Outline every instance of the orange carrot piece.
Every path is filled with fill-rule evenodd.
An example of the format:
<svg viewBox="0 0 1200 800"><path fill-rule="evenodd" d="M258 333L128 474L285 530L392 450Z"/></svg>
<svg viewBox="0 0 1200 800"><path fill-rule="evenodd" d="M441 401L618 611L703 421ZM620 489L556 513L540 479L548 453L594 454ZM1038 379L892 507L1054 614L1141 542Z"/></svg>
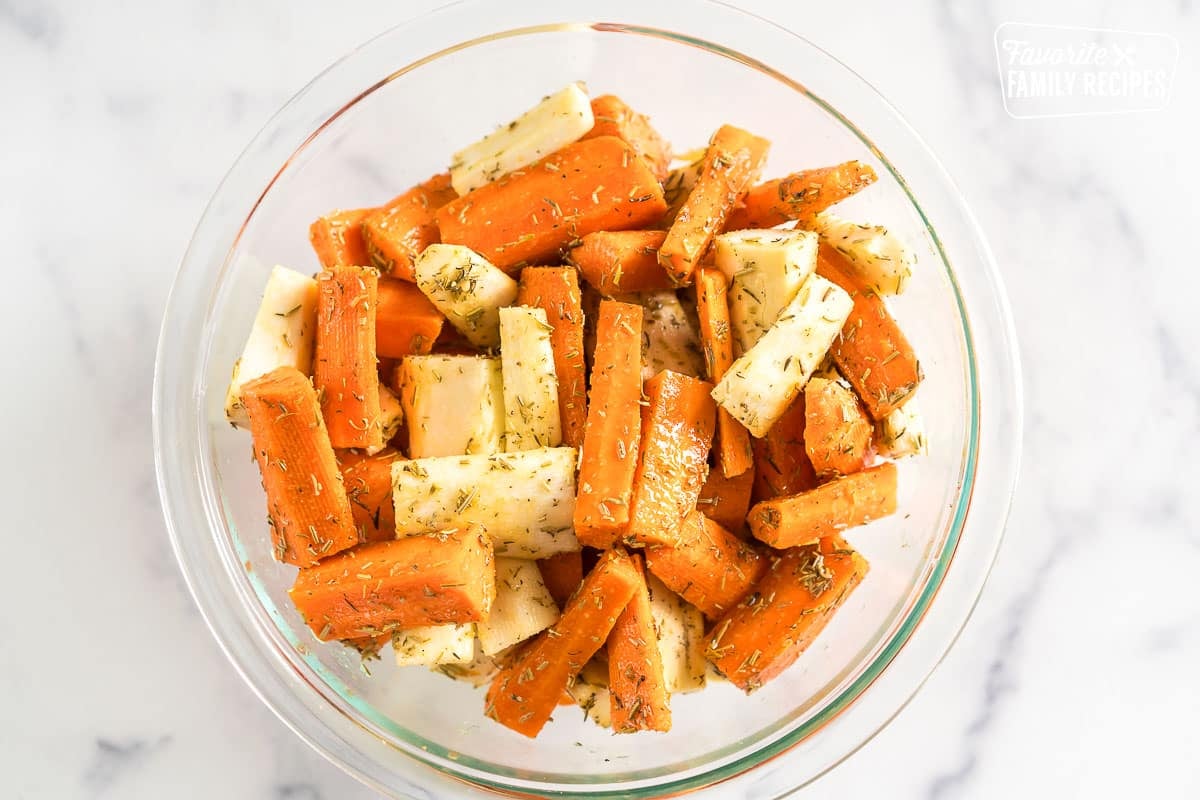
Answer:
<svg viewBox="0 0 1200 800"><path fill-rule="evenodd" d="M638 464L642 426L640 401L641 389L642 306L602 300L599 310L587 417L581 453L574 523L576 536L582 544L601 549L610 546L629 524L635 472Z"/></svg>
<svg viewBox="0 0 1200 800"><path fill-rule="evenodd" d="M666 236L666 231L640 230L632 231L600 231L588 234L582 238L581 243L568 253L568 260L578 267L585 280L605 294L612 295L624 292L637 292L674 288L674 281L658 261L658 250Z"/></svg>
<svg viewBox="0 0 1200 800"><path fill-rule="evenodd" d="M359 543L347 494L342 484L329 436L319 411L316 393L308 377L293 367L285 365L244 385L243 401L249 417L254 451L267 497L269 518L275 557L285 563L306 567Z"/></svg>
<svg viewBox="0 0 1200 800"><path fill-rule="evenodd" d="M641 453L633 485L633 494L629 512L629 524L623 537L627 543L639 545L677 545L685 516L694 509L708 471L707 460L715 429L716 406L711 396L712 384L668 370L663 370L645 383L645 390L649 400L642 413L642 432Z"/></svg>
<svg viewBox="0 0 1200 800"><path fill-rule="evenodd" d="M615 95L605 95L592 100L591 105L595 121L592 130L582 138L586 139L601 136L615 136L625 141L643 158L658 181L665 179L670 169L671 154L669 145L651 125L648 117L635 111Z"/></svg>
<svg viewBox="0 0 1200 800"><path fill-rule="evenodd" d="M701 266L697 274L696 285L697 309L708 380L714 384L721 380L734 362L727 295L728 279L719 269ZM753 461L749 431L736 419L723 408L717 408L717 466L727 478L737 477L752 467Z"/></svg>
<svg viewBox="0 0 1200 800"><path fill-rule="evenodd" d="M400 629L443 624L462 624L486 619L495 596L495 570L490 539L480 530L421 535L364 544L300 572L289 594L307 624L321 640L357 638L387 634Z"/></svg>
<svg viewBox="0 0 1200 800"><path fill-rule="evenodd" d="M648 547L645 552L647 568L670 589L698 608L710 619L715 620L734 607L751 589L768 567L767 560L751 545L735 536L699 511L695 511L686 518L679 545L672 547Z"/></svg>
<svg viewBox="0 0 1200 800"><path fill-rule="evenodd" d="M873 426L853 392L837 381L814 377L805 385L805 421L804 438L806 452L819 478L825 479L858 472L865 466L873 433Z"/></svg>
<svg viewBox="0 0 1200 800"><path fill-rule="evenodd" d="M675 219L659 252L659 260L678 284L689 283L694 270L706 253L714 236L724 229L727 218L758 176L766 159L770 142L733 126L724 125L714 134L709 144L699 177Z"/></svg>
<svg viewBox="0 0 1200 800"><path fill-rule="evenodd" d="M318 297L314 373L314 383L321 395L321 408L333 447L341 448L373 448L383 445L381 430L377 424L380 413L375 335L378 279L378 272L370 267L340 266L318 274Z"/></svg>
<svg viewBox="0 0 1200 800"><path fill-rule="evenodd" d="M661 654L640 556L632 555L639 579L636 589L609 635L607 645L612 730L616 733L628 733L645 730L668 731L671 727L671 714Z"/></svg>
<svg viewBox="0 0 1200 800"><path fill-rule="evenodd" d="M544 309L551 328L550 339L558 387L559 408L563 445L577 447L582 445L587 412L586 375L583 335L584 321L578 277L573 269L566 267L529 267L521 272L517 300L517 304Z"/></svg>
<svg viewBox="0 0 1200 800"><path fill-rule="evenodd" d="M855 303L840 335L834 342L830 352L840 372L850 383L863 402L869 414L877 421L883 420L894 410L904 405L914 393L923 376L915 353L881 298L855 277L853 270L846 267L845 256L822 242L818 251L817 272L849 293Z"/></svg>
<svg viewBox="0 0 1200 800"><path fill-rule="evenodd" d="M862 525L895 512L897 500L897 471L894 463L885 462L871 468L833 480L807 492L760 502L752 508L747 521L755 537L773 547L782 549L811 544L819 539L833 535L849 527Z"/></svg>
<svg viewBox="0 0 1200 800"><path fill-rule="evenodd" d="M790 666L807 649L868 571L868 563L839 536L834 535L813 546L788 550L773 562L769 570L755 588L712 629L706 655L716 668L737 687L750 694Z"/></svg>
<svg viewBox="0 0 1200 800"><path fill-rule="evenodd" d="M752 468L733 478L726 478L718 467L710 467L707 479L702 487L697 503L697 508L706 516L735 534L739 534L745 527L745 520L750 507L756 471Z"/></svg>
<svg viewBox="0 0 1200 800"><path fill-rule="evenodd" d="M570 681L602 646L620 615L638 588L640 576L630 558L619 551L608 550L568 603L557 623L537 636L521 653L515 661L496 676L486 695L485 715L521 734L533 738L549 719Z"/></svg>
<svg viewBox="0 0 1200 800"><path fill-rule="evenodd" d="M410 355L424 355L431 351L443 328L446 319L414 284L403 281L380 278L378 285L375 338L378 357L397 359Z"/></svg>
<svg viewBox="0 0 1200 800"><path fill-rule="evenodd" d="M351 510L360 541L384 541L396 538L396 528L392 489L391 471L393 462L405 459L400 452L390 448L386 448L371 456L359 451L347 450L338 454L343 486L350 502Z"/></svg>
<svg viewBox="0 0 1200 800"><path fill-rule="evenodd" d="M309 228L310 241L323 268L328 269L338 266L366 266L371 264L370 258L362 232L362 221L376 209L365 208L352 210L335 211L314 221Z"/></svg>
<svg viewBox="0 0 1200 800"><path fill-rule="evenodd" d="M443 242L468 246L497 266L513 273L527 263L538 263L558 257L563 248L588 233L600 230L620 230L644 227L656 221L667 210L660 183L627 143L613 136L602 136L573 143L536 163L476 189L441 208L436 215Z"/></svg>
<svg viewBox="0 0 1200 800"><path fill-rule="evenodd" d="M457 194L451 186L449 173L437 175L405 192L364 217L362 221L362 237L372 264L391 277L411 282L415 280L413 267L416 258L428 245L439 243L439 231L434 215L437 209L456 198Z"/></svg>
<svg viewBox="0 0 1200 800"><path fill-rule="evenodd" d="M756 502L782 496L795 494L815 488L818 484L815 470L807 455L804 437L806 413L803 391L802 391L762 439L754 439L752 443L755 460L755 477L752 497Z"/></svg>
<svg viewBox="0 0 1200 800"><path fill-rule="evenodd" d="M582 551L563 552L537 561L542 579L551 595L560 609L564 607L571 596L583 581Z"/></svg>
<svg viewBox="0 0 1200 800"><path fill-rule="evenodd" d="M755 228L769 228L791 220L810 221L816 214L845 199L876 181L876 174L870 166L856 161L850 161L838 165L797 172L783 178L771 180L754 187L747 193L743 202L729 217L726 230L736 230Z"/></svg>

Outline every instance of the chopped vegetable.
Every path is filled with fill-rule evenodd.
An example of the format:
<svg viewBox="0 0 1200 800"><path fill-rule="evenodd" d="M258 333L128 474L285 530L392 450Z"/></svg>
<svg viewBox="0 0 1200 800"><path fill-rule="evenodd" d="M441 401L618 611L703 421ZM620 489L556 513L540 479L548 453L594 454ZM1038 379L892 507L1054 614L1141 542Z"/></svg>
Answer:
<svg viewBox="0 0 1200 800"><path fill-rule="evenodd" d="M804 388L805 421L804 434L805 449L819 479L848 475L861 470L864 466L870 449L873 427L854 394L839 382L814 376Z"/></svg>
<svg viewBox="0 0 1200 800"><path fill-rule="evenodd" d="M439 242L439 232L434 216L436 210L457 197L447 174L440 174L410 189L379 208L372 211L362 219L362 236L373 265L391 277L411 282L415 280L414 266L416 258L428 246Z"/></svg>
<svg viewBox="0 0 1200 800"><path fill-rule="evenodd" d="M890 458L901 458L925 453L927 449L924 420L919 411L918 403L915 399L909 401L903 406L895 410L875 425L875 444L880 455Z"/></svg>
<svg viewBox="0 0 1200 800"><path fill-rule="evenodd" d="M408 422L408 453L413 458L501 452L504 427L504 409L500 358L456 355L430 355L406 357L396 371L402 407Z"/></svg>
<svg viewBox="0 0 1200 800"><path fill-rule="evenodd" d="M371 262L363 236L362 225L363 220L376 209L362 208L353 210L335 211L314 221L310 227L310 241L323 268L328 269L338 266L369 266Z"/></svg>
<svg viewBox="0 0 1200 800"><path fill-rule="evenodd" d="M699 178L705 162L706 148L699 148L681 157L682 164L671 169L663 183L665 203L669 206L658 227L665 231L670 229Z"/></svg>
<svg viewBox="0 0 1200 800"><path fill-rule="evenodd" d="M628 297L642 305L645 310L643 321L643 379L648 380L663 370L669 370L693 377L700 377L704 370L703 357L701 349L698 318L689 314L690 307L682 304L673 290L661 290Z"/></svg>
<svg viewBox="0 0 1200 800"><path fill-rule="evenodd" d="M728 283L723 272L710 268L701 268L697 273L696 286L697 306L708 381L718 383L733 364L733 354L729 310L727 302ZM753 458L748 431L725 408L719 408L717 419L716 467L728 478L736 477L751 468Z"/></svg>
<svg viewBox="0 0 1200 800"><path fill-rule="evenodd" d="M544 583L559 608L565 607L566 602L582 582L583 576L582 551L559 553L538 561L537 564Z"/></svg>
<svg viewBox="0 0 1200 800"><path fill-rule="evenodd" d="M727 478L719 467L712 466L709 470L707 479L702 487L696 507L708 517L735 534L740 533L744 527L746 516L750 507L752 491L755 481L755 469L753 468L733 478ZM755 440L756 446L759 440Z"/></svg>
<svg viewBox="0 0 1200 800"><path fill-rule="evenodd" d="M350 506L359 541L385 541L397 537L391 487L392 464L398 460L404 460L402 454L390 448L386 448L370 457L352 449L338 453L342 481Z"/></svg>
<svg viewBox="0 0 1200 800"><path fill-rule="evenodd" d="M582 446L586 416L586 373L583 336L584 321L579 284L575 271L568 267L528 267L521 271L517 304L543 309L551 326L550 341L554 358L554 368L557 379L559 413L563 444L574 447Z"/></svg>
<svg viewBox="0 0 1200 800"><path fill-rule="evenodd" d="M671 158L669 145L650 124L648 117L635 111L614 95L605 95L592 100L591 107L595 122L593 127L584 138L612 135L624 140L644 159L654 176L660 181L667 177Z"/></svg>
<svg viewBox="0 0 1200 800"><path fill-rule="evenodd" d="M578 245L569 251L568 260L577 267L585 280L609 297L622 293L674 288L674 282L658 261L658 250L666 236L665 231L651 230L628 230L624 231L598 231L584 235Z"/></svg>
<svg viewBox="0 0 1200 800"><path fill-rule="evenodd" d="M321 409L333 446L339 448L379 448L383 443L380 425L379 382L376 366L375 335L378 272L370 267L338 266L318 274L317 330L314 364L314 383L319 393Z"/></svg>
<svg viewBox="0 0 1200 800"><path fill-rule="evenodd" d="M611 728L611 701L608 683L608 665L597 659L591 659L571 682L567 690L570 697L584 712L585 718L604 728Z"/></svg>
<svg viewBox="0 0 1200 800"><path fill-rule="evenodd" d="M380 382L379 391L380 414L376 421L381 433L381 441L379 445L366 448L367 455L372 455L382 451L387 445L400 431L403 426L404 417L402 406L398 397L384 384Z"/></svg>
<svg viewBox="0 0 1200 800"><path fill-rule="evenodd" d="M713 250L715 264L730 281L729 304L733 333L740 352L748 351L777 319L815 269L818 245L817 236L807 231L747 230L722 234L715 239Z"/></svg>
<svg viewBox="0 0 1200 800"><path fill-rule="evenodd" d="M664 583L650 572L645 577L666 689L671 694L689 692L704 688L707 664L705 658L705 621L702 612L668 589Z"/></svg>
<svg viewBox="0 0 1200 800"><path fill-rule="evenodd" d="M519 306L500 309L501 358L505 415L504 449L509 452L559 446L562 442L557 380L551 338L552 329L547 320L546 312L542 309Z"/></svg>
<svg viewBox="0 0 1200 800"><path fill-rule="evenodd" d="M392 644L396 665L401 666L435 666L445 664L468 664L475 658L476 625L472 623L414 627L398 631L393 635Z"/></svg>
<svg viewBox="0 0 1200 800"><path fill-rule="evenodd" d="M845 266L853 268L855 277L870 290L882 295L902 294L911 276L911 270L915 259L913 254L898 237L894 236L883 226L862 224L843 219L827 212L816 215L810 225L825 241L845 257Z"/></svg>
<svg viewBox="0 0 1200 800"><path fill-rule="evenodd" d="M897 472L894 463L884 462L878 465L823 484L814 489L794 495L759 502L751 510L748 523L753 535L770 546L781 549L806 545L840 532L846 528L865 524L896 512Z"/></svg>
<svg viewBox="0 0 1200 800"><path fill-rule="evenodd" d="M417 286L446 317L457 330L477 348L495 348L499 346L499 308L513 304L517 294L517 282L476 253L465 247L447 244L434 244L426 248L417 259L415 273Z"/></svg>
<svg viewBox="0 0 1200 800"><path fill-rule="evenodd" d="M558 620L559 609L547 588L535 563L531 561L498 557L496 561L496 600L487 619L478 623L478 635L484 655L494 655L537 634Z"/></svg>
<svg viewBox="0 0 1200 800"><path fill-rule="evenodd" d="M800 392L781 416L762 438L754 440L753 445L755 456L755 479L753 489L754 501L795 494L815 488L818 484L816 472L807 454L804 437L806 418L805 397L804 392Z"/></svg>
<svg viewBox="0 0 1200 800"><path fill-rule="evenodd" d="M635 554L632 558L638 574L638 584L608 637L609 683L612 729L617 733L628 733L644 730L667 731L671 726L669 698L653 615L640 557Z"/></svg>
<svg viewBox="0 0 1200 800"><path fill-rule="evenodd" d="M749 228L770 228L792 220L799 220L803 226L819 213L875 182L876 176L873 168L857 161L850 161L834 166L802 171L757 185L747 193L743 202L729 217L726 230L737 230Z"/></svg>
<svg viewBox="0 0 1200 800"><path fill-rule="evenodd" d="M407 356L429 354L442 331L445 318L421 291L411 283L397 280L381 279L378 285L376 317L376 348L378 357L396 359Z"/></svg>

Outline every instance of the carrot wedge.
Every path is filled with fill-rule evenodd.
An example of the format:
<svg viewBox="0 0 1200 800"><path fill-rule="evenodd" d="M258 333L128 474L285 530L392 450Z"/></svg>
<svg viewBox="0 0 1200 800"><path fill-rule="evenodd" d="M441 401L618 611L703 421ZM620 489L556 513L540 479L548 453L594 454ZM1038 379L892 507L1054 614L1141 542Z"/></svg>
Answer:
<svg viewBox="0 0 1200 800"><path fill-rule="evenodd" d="M717 523L697 511L687 516L679 545L672 547L649 547L645 552L647 568L669 588L698 608L711 620L718 619L737 604L751 589L768 567L767 560L752 546L730 533Z"/></svg>
<svg viewBox="0 0 1200 800"><path fill-rule="evenodd" d="M609 635L607 645L612 730L616 733L628 733L645 730L668 731L671 727L671 714L661 652L640 556L632 555L639 577L638 585Z"/></svg>
<svg viewBox="0 0 1200 800"><path fill-rule="evenodd" d="M575 534L582 544L600 549L609 547L628 526L635 473L638 463L642 426L640 401L642 388L641 373L642 321L643 310L640 306L612 301L601 301L599 309L587 418L579 464L578 491L574 513Z"/></svg>
<svg viewBox="0 0 1200 800"><path fill-rule="evenodd" d="M566 245L593 231L633 229L651 225L667 210L660 183L629 145L614 136L602 136L573 143L533 164L480 187L440 208L436 215L442 242L467 246L500 268L513 273L528 263L537 263L556 258Z"/></svg>
<svg viewBox="0 0 1200 800"><path fill-rule="evenodd" d="M343 486L327 431L319 411L316 393L308 377L293 367L281 367L244 385L243 400L249 418L254 450L268 501L269 520L276 558L285 563L305 567L359 543L347 495Z"/></svg>
<svg viewBox="0 0 1200 800"><path fill-rule="evenodd" d="M803 171L762 183L749 190L740 206L730 214L726 227L727 231L754 228L769 228L793 220L810 221L816 214L845 199L876 181L876 174L870 166L857 161L850 161L838 165Z"/></svg>
<svg viewBox="0 0 1200 800"><path fill-rule="evenodd" d="M321 408L333 447L340 448L377 448L383 445L381 430L377 424L380 413L375 337L378 272L370 267L340 266L318 274L317 331L314 364L314 383L321 395Z"/></svg>
<svg viewBox="0 0 1200 800"><path fill-rule="evenodd" d="M844 289L853 299L853 307L839 337L835 339L830 352L840 372L851 384L874 420L881 421L911 398L922 379L921 369L915 353L881 298L855 277L854 269L847 266L844 255L822 242L818 252L817 273Z"/></svg>
<svg viewBox="0 0 1200 800"><path fill-rule="evenodd" d="M717 623L710 634L707 656L720 673L745 692L750 693L778 675L795 661L811 644L868 571L868 563L839 536L833 535L814 546L791 549L775 560L755 589Z"/></svg>
<svg viewBox="0 0 1200 800"><path fill-rule="evenodd" d="M321 640L376 636L403 629L433 625L471 623L487 617L495 597L495 571L490 540L483 531L474 530L455 533L442 533L364 544L300 572L289 594L305 621Z"/></svg>
<svg viewBox="0 0 1200 800"><path fill-rule="evenodd" d="M560 609L564 607L571 596L583 581L582 551L573 551L560 553L539 560L537 564L546 587Z"/></svg>
<svg viewBox="0 0 1200 800"><path fill-rule="evenodd" d="M871 445L873 426L853 392L837 380L815 377L806 384L804 391L806 415L804 433L805 449L819 478L828 478L851 474L863 469Z"/></svg>
<svg viewBox="0 0 1200 800"><path fill-rule="evenodd" d="M398 359L411 355L422 355L430 353L442 330L446 319L414 284L401 280L379 279L376 318L376 345L377 355L382 358Z"/></svg>
<svg viewBox="0 0 1200 800"><path fill-rule="evenodd" d="M708 380L714 384L720 381L734 362L730 322L730 314L727 299L729 284L723 272L714 268L701 268L697 274L696 285L697 307ZM717 466L727 478L733 478L752 468L753 458L748 430L723 408L719 408L717 418Z"/></svg>
<svg viewBox="0 0 1200 800"><path fill-rule="evenodd" d="M780 419L767 431L765 436L752 442L755 460L755 477L752 497L756 502L782 496L791 495L816 488L818 482L815 470L808 456L805 443L806 410L804 396L801 391Z"/></svg>
<svg viewBox="0 0 1200 800"><path fill-rule="evenodd" d="M389 447L373 455L369 456L354 450L347 450L339 454L339 465L343 485L349 501L359 541L384 541L396 538L396 528L392 488L392 464L397 460L403 460L403 454Z"/></svg>
<svg viewBox="0 0 1200 800"><path fill-rule="evenodd" d="M437 209L456 198L457 194L451 186L449 174L439 174L403 193L379 208L366 215L362 220L362 238L373 265L391 277L411 282L415 280L413 270L415 259L426 246L439 242L439 232L434 216Z"/></svg>
<svg viewBox="0 0 1200 800"><path fill-rule="evenodd" d="M376 209L364 208L351 210L335 211L314 221L310 227L310 241L323 268L328 269L338 266L369 266L371 262L362 231L362 221Z"/></svg>
<svg viewBox="0 0 1200 800"><path fill-rule="evenodd" d="M635 111L615 95L605 95L591 100L594 123L593 127L583 138L591 138L608 135L615 136L625 141L644 159L651 171L659 181L664 180L669 172L671 157L669 145L650 124L648 117Z"/></svg>
<svg viewBox="0 0 1200 800"><path fill-rule="evenodd" d="M516 304L544 309L551 329L550 339L558 387L559 408L563 445L579 448L583 441L587 410L586 375L583 338L584 316L581 303L581 294L576 272L568 267L529 267L521 271Z"/></svg>
<svg viewBox="0 0 1200 800"><path fill-rule="evenodd" d="M641 454L634 480L628 525L623 538L628 544L641 546L678 544L685 517L694 509L708 470L707 460L715 428L716 406L711 396L711 384L668 370L663 370L645 383L649 402L642 412L642 431Z"/></svg>
<svg viewBox="0 0 1200 800"><path fill-rule="evenodd" d="M738 534L744 529L746 516L750 508L753 488L755 481L756 469L752 468L733 478L726 478L720 468L711 467L697 502L697 508L707 517L733 533Z"/></svg>
<svg viewBox="0 0 1200 800"><path fill-rule="evenodd" d="M727 218L758 176L766 159L770 142L733 126L724 125L712 136L697 181L677 215L659 252L659 260L678 285L690 282L693 272L707 251L714 236L725 228Z"/></svg>
<svg viewBox="0 0 1200 800"><path fill-rule="evenodd" d="M752 508L748 520L751 531L755 537L773 547L783 549L810 544L847 528L864 524L895 512L897 501L897 470L893 463L886 462L851 475L836 479L807 492L760 502Z"/></svg>
<svg viewBox="0 0 1200 800"><path fill-rule="evenodd" d="M568 603L557 623L537 636L515 661L500 672L491 683L486 696L485 715L519 733L532 738L545 726L572 678L580 672L591 657L601 648L620 615L638 588L641 578L630 558L619 551L609 550L603 556Z"/></svg>
<svg viewBox="0 0 1200 800"><path fill-rule="evenodd" d="M674 288L674 281L658 261L658 251L666 236L664 231L650 230L626 231L600 231L584 235L579 245L569 252L568 260L576 266L586 281L604 294L611 296L625 292L637 292Z"/></svg>

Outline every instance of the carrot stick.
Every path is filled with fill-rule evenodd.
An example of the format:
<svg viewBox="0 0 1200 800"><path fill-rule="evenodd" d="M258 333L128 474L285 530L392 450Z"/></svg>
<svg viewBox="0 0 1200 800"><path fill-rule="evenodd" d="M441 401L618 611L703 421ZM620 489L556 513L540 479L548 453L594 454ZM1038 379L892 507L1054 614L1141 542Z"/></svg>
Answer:
<svg viewBox="0 0 1200 800"><path fill-rule="evenodd" d="M658 261L658 250L666 236L666 231L599 231L584 236L579 245L570 251L567 259L578 268L586 281L607 295L622 293L674 288L674 282Z"/></svg>
<svg viewBox="0 0 1200 800"><path fill-rule="evenodd" d="M349 501L359 541L383 541L396 538L396 529L391 476L393 462L404 458L401 453L390 448L386 448L372 456L368 456L358 451L350 450L339 452L339 465L343 485Z"/></svg>
<svg viewBox="0 0 1200 800"><path fill-rule="evenodd" d="M755 477L753 489L753 498L756 502L780 496L790 495L815 488L818 484L815 470L807 455L804 438L806 412L803 392L801 392L780 418L761 439L754 439L752 443L755 461Z"/></svg>
<svg viewBox="0 0 1200 800"><path fill-rule="evenodd" d="M875 182L876 174L871 167L856 161L849 161L839 165L797 172L783 178L771 180L754 187L746 195L742 203L729 217L725 230L737 230L755 228L769 228L791 220L809 221L818 213Z"/></svg>
<svg viewBox="0 0 1200 800"><path fill-rule="evenodd" d="M697 607L710 619L715 620L732 608L748 593L767 568L767 562L753 546L743 541L703 514L695 510L686 518L679 545L672 547L650 547L645 551L647 568L669 588Z"/></svg>
<svg viewBox="0 0 1200 800"><path fill-rule="evenodd" d="M525 168L476 189L439 209L436 216L443 242L466 245L498 267L514 273L524 265L555 259L564 247L593 231L639 228L655 222L667 210L660 183L628 144L613 136L602 136L574 143Z"/></svg>
<svg viewBox="0 0 1200 800"><path fill-rule="evenodd" d="M608 550L568 603L557 623L537 636L512 664L500 671L487 691L485 715L521 734L532 738L543 728L571 680L601 647L639 585L640 576L629 557L616 550Z"/></svg>
<svg viewBox="0 0 1200 800"><path fill-rule="evenodd" d="M605 95L591 100L591 106L595 122L591 131L585 135L583 139L612 135L624 140L644 159L654 176L661 182L668 175L671 156L669 145L650 124L648 117L635 111L614 95Z"/></svg>
<svg viewBox="0 0 1200 800"><path fill-rule="evenodd" d="M379 279L376 315L376 350L379 357L398 359L410 355L429 354L441 332L446 319L416 286L405 281L386 279Z"/></svg>
<svg viewBox="0 0 1200 800"><path fill-rule="evenodd" d="M674 545L678 543L684 519L695 507L707 473L707 459L715 428L716 406L711 396L711 384L668 370L664 370L646 382L645 388L649 401L642 413L642 433L641 456L634 480L628 527L624 536L626 542L638 545Z"/></svg>
<svg viewBox="0 0 1200 800"><path fill-rule="evenodd" d="M814 377L805 386L805 420L804 439L806 452L819 478L826 479L856 472L864 468L872 438L873 427L854 393L836 380Z"/></svg>
<svg viewBox="0 0 1200 800"><path fill-rule="evenodd" d="M405 192L364 217L362 221L362 237L372 264L390 277L414 282L413 263L424 247L439 242L439 232L434 216L437 209L456 198L457 194L451 186L449 174L439 174Z"/></svg>
<svg viewBox="0 0 1200 800"><path fill-rule="evenodd" d="M857 526L894 513L896 509L897 473L894 463L884 462L874 467L834 480L802 493L760 502L751 509L748 522L753 535L770 546L781 549L810 544L821 538L831 536L849 527Z"/></svg>
<svg viewBox="0 0 1200 800"><path fill-rule="evenodd" d="M582 551L559 553L537 562L540 573L548 590L560 609L564 607L571 596L580 585L583 579Z"/></svg>
<svg viewBox="0 0 1200 800"><path fill-rule="evenodd" d="M675 219L659 252L659 260L678 284L689 283L694 270L707 251L714 236L724 230L727 217L758 176L766 158L769 142L733 126L724 125L714 134L708 147L699 177Z"/></svg>
<svg viewBox="0 0 1200 800"><path fill-rule="evenodd" d="M447 532L364 544L300 572L289 594L307 624L321 640L356 638L381 635L405 628L474 622L487 617L495 596L495 570L490 539L480 530L453 533Z"/></svg>
<svg viewBox="0 0 1200 800"><path fill-rule="evenodd" d="M358 539L347 495L343 487L327 430L319 411L316 393L309 379L296 368L284 366L243 385L243 399L249 418L254 450L267 497L271 532L276 560L299 566L310 566L357 543Z"/></svg>
<svg viewBox="0 0 1200 800"><path fill-rule="evenodd" d="M755 481L755 472L753 468L733 478L726 478L719 468L711 467L697 502L697 508L706 516L735 534L739 534L745 528L745 519L750 507L753 486Z"/></svg>
<svg viewBox="0 0 1200 800"><path fill-rule="evenodd" d="M671 714L661 654L640 556L632 555L639 579L633 595L609 635L607 645L612 730L616 733L628 733L645 730L668 731L671 727Z"/></svg>
<svg viewBox="0 0 1200 800"><path fill-rule="evenodd" d="M639 401L642 387L641 372L642 320L643 310L640 306L612 301L601 301L599 309L587 418L581 452L574 522L576 536L582 544L602 549L612 544L629 523L634 476L638 462L642 425Z"/></svg>
<svg viewBox="0 0 1200 800"><path fill-rule="evenodd" d="M840 335L834 342L830 352L841 374L850 382L871 416L877 421L883 420L894 410L904 405L913 395L922 378L920 366L915 353L881 298L855 278L853 270L847 266L843 255L822 242L818 250L817 273L844 289L853 299L853 307Z"/></svg>
<svg viewBox="0 0 1200 800"><path fill-rule="evenodd" d="M371 263L362 231L362 221L376 209L364 208L352 210L335 211L314 221L309 228L310 241L323 268L328 269L338 266L367 266Z"/></svg>
<svg viewBox="0 0 1200 800"><path fill-rule="evenodd" d="M519 305L541 308L545 311L551 328L550 338L558 387L559 408L563 445L575 447L582 445L587 411L586 382L583 336L584 317L581 302L581 294L576 272L568 267L531 267L523 270L520 277L517 301Z"/></svg>
<svg viewBox="0 0 1200 800"><path fill-rule="evenodd" d="M729 612L712 630L706 655L720 672L743 691L750 693L778 675L789 666L807 649L868 571L868 563L839 536L833 535L814 546L791 549L775 560L754 591Z"/></svg>
<svg viewBox="0 0 1200 800"><path fill-rule="evenodd" d="M340 448L369 448L382 446L382 432L376 423L380 415L375 339L378 272L370 267L340 266L318 274L317 330L314 365L314 383L321 395L321 408L333 447Z"/></svg>
<svg viewBox="0 0 1200 800"><path fill-rule="evenodd" d="M698 271L696 285L697 307L708 380L714 384L721 380L734 361L727 294L729 281L721 270L703 267ZM733 478L750 469L753 462L749 433L746 428L723 408L717 408L717 465L726 477Z"/></svg>

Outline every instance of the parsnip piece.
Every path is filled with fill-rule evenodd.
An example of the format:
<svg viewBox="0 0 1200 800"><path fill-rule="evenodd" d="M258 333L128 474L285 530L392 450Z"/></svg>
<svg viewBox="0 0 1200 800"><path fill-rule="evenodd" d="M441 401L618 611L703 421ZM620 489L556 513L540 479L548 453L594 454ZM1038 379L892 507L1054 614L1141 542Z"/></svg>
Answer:
<svg viewBox="0 0 1200 800"><path fill-rule="evenodd" d="M670 590L655 576L647 572L646 577L652 615L656 629L666 685L669 692L680 693L704 689L706 672L705 645L705 622L703 613Z"/></svg>
<svg viewBox="0 0 1200 800"><path fill-rule="evenodd" d="M875 425L875 448L880 455L891 458L898 458L927 453L927 441L925 435L925 425L916 399L910 399L907 403L893 411Z"/></svg>
<svg viewBox="0 0 1200 800"><path fill-rule="evenodd" d="M816 265L818 237L809 231L789 230L742 230L719 235L714 242L714 262L730 281L728 297L734 340L740 353L750 349L775 321L782 310L795 296Z"/></svg>
<svg viewBox="0 0 1200 800"><path fill-rule="evenodd" d="M466 682L476 687L486 686L498 671L508 664L515 654L515 648L490 656L484 654L479 643L479 639L477 635L474 641L473 657L471 661L463 663L449 663L437 665L432 669L454 680Z"/></svg>
<svg viewBox="0 0 1200 800"><path fill-rule="evenodd" d="M550 337L551 329L544 309L520 306L500 309L501 358L505 415L504 449L509 452L559 446L562 442L562 434L556 374Z"/></svg>
<svg viewBox="0 0 1200 800"><path fill-rule="evenodd" d="M568 688L569 693L584 712L586 717L602 727L607 728L611 727L611 697L608 686L608 666L604 663L594 659L587 663Z"/></svg>
<svg viewBox="0 0 1200 800"><path fill-rule="evenodd" d="M894 295L902 293L910 279L915 258L913 253L900 238L890 233L886 227L859 223L844 219L828 212L817 214L812 226L827 242L844 255L858 277L879 295Z"/></svg>
<svg viewBox="0 0 1200 800"><path fill-rule="evenodd" d="M491 656L533 636L556 622L559 617L559 609L546 587L535 561L501 557L496 559L497 595L487 621L478 623L478 636L483 654Z"/></svg>
<svg viewBox="0 0 1200 800"><path fill-rule="evenodd" d="M476 627L474 623L417 627L399 631L393 638L392 644L397 666L434 666L444 664L464 664L473 661L475 650Z"/></svg>
<svg viewBox="0 0 1200 800"><path fill-rule="evenodd" d="M383 450L397 433L402 425L404 417L402 405L399 398L386 386L381 383L379 387L379 395L381 412L377 422L382 431L382 444L378 447L367 448L368 455L373 455Z"/></svg>
<svg viewBox="0 0 1200 800"><path fill-rule="evenodd" d="M461 245L435 244L427 247L417 259L414 269L417 286L462 334L477 348L496 348L500 345L498 309L513 304L519 291L517 282L477 253Z"/></svg>
<svg viewBox="0 0 1200 800"><path fill-rule="evenodd" d="M409 422L409 454L411 458L493 453L501 451L504 426L501 364L498 358L455 355L406 356L399 367L400 397L405 416Z"/></svg>
<svg viewBox="0 0 1200 800"><path fill-rule="evenodd" d="M673 290L658 290L629 296L646 309L643 319L643 379L649 379L665 368L691 377L703 377L704 367L702 351L699 339L699 321L690 315Z"/></svg>

